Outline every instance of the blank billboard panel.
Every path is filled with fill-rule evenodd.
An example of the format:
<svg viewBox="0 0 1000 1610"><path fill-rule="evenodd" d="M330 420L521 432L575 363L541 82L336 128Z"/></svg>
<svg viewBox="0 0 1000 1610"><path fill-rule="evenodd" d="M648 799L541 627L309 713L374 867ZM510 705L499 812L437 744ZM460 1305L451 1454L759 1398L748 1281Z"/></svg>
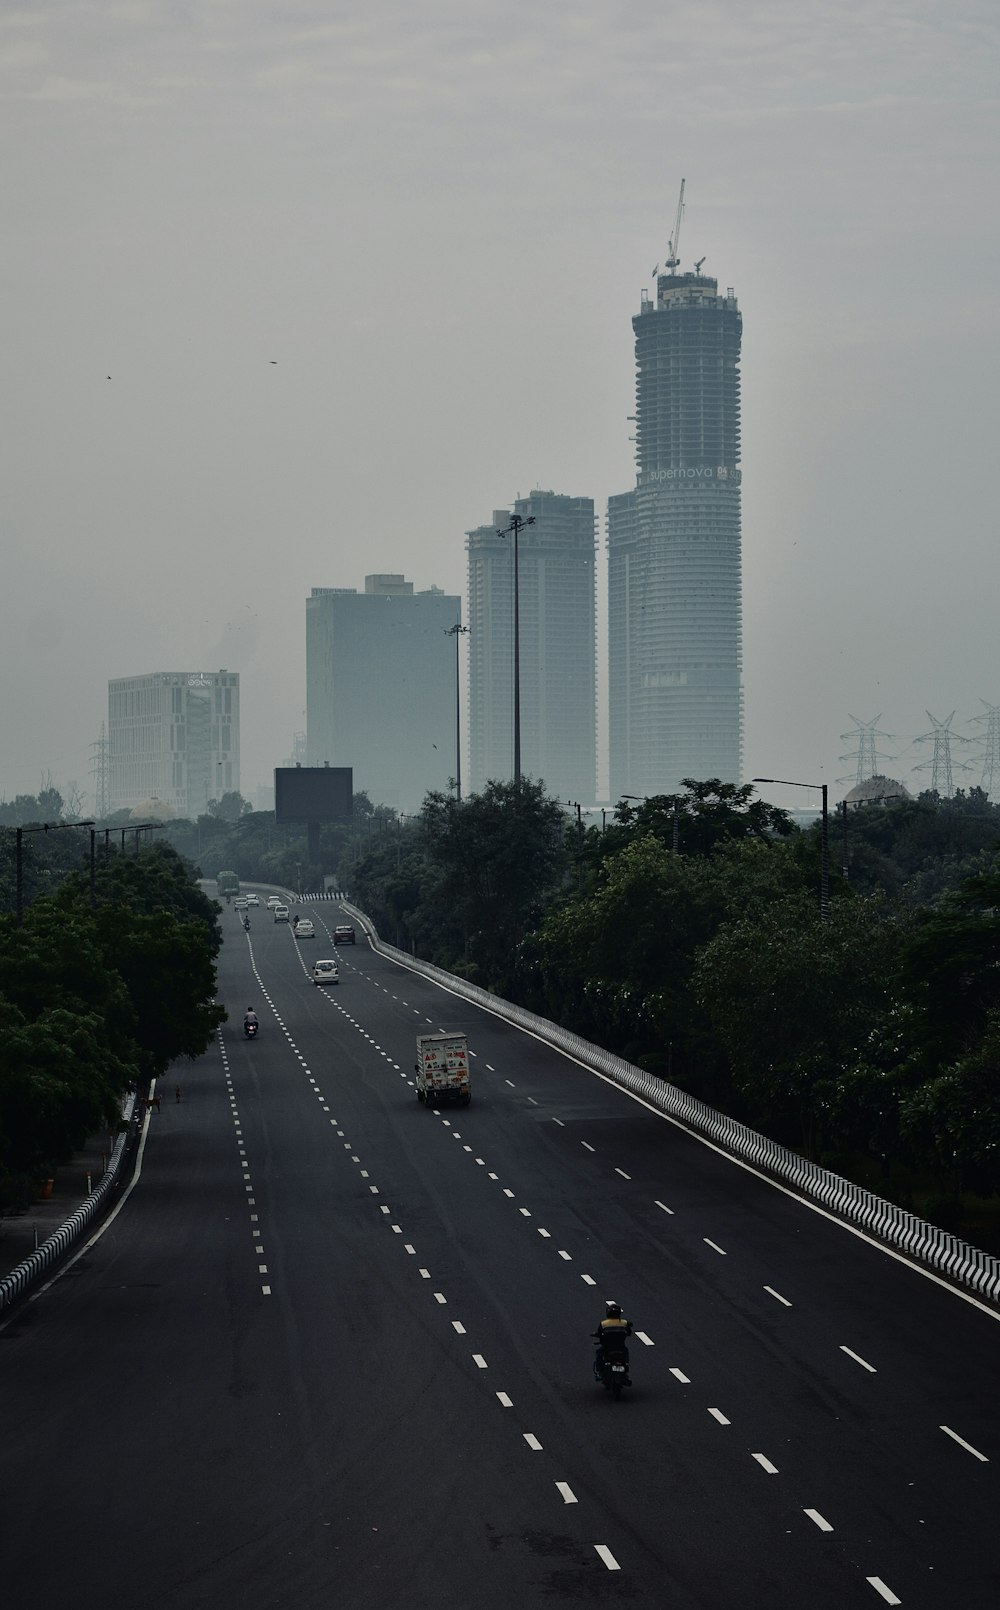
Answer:
<svg viewBox="0 0 1000 1610"><path fill-rule="evenodd" d="M349 767L282 767L274 771L276 823L323 822L351 819L353 813L353 769Z"/></svg>

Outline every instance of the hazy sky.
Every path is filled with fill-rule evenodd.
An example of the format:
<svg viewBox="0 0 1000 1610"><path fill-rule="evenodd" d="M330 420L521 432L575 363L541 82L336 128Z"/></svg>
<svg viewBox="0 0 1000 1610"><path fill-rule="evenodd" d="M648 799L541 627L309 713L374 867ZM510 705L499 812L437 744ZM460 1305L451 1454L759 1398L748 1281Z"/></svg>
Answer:
<svg viewBox="0 0 1000 1610"><path fill-rule="evenodd" d="M4 0L0 10L3 212L3 521L1 794L37 791L42 770L85 787L110 677L166 668L240 670L244 791L265 780L304 724L304 600L312 585L362 585L366 571L403 571L418 584L464 592L463 532L535 485L603 502L634 483L632 315L666 250L682 174L688 183L680 254L735 288L743 312L745 772L824 781L844 775L848 710L898 736L889 770L908 779L928 709L959 724L1000 698L996 492L988 475L997 447L1000 12L994 0L708 0L700 5L662 0L421 0L128 0Z"/></svg>

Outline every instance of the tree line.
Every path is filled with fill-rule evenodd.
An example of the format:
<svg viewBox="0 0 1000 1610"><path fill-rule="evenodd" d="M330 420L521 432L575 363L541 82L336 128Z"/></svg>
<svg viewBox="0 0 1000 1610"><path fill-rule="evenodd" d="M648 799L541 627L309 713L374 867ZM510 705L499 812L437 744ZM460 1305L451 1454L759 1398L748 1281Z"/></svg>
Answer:
<svg viewBox="0 0 1000 1610"><path fill-rule="evenodd" d="M71 833L46 835L42 845L33 845L33 865L47 891L27 902L21 927L10 912L9 864L3 871L8 910L0 919L0 1011L4 1031L0 1041L0 1212L23 1207L39 1184L105 1122L116 1123L126 1091L143 1088L179 1057L202 1055L226 1013L215 1002L215 960L221 941L216 906L196 887L191 870L170 846L158 845L133 858L119 853L99 856L92 887L87 868L68 870L61 864Z"/></svg>
<svg viewBox="0 0 1000 1610"><path fill-rule="evenodd" d="M754 797L753 787L687 780L681 793L620 805L606 831L578 827L538 783L492 783L460 804L443 794L429 794L420 816L351 851L341 877L387 938L559 1022L822 1163L982 1243L1000 1248L1000 815L981 792L861 808L831 822L830 910L820 915L820 825L799 832L786 813Z"/></svg>
<svg viewBox="0 0 1000 1610"><path fill-rule="evenodd" d="M1000 910L1000 811L981 790L872 804L830 816L830 915L820 920L820 824L803 831L746 787L689 779L679 793L619 805L604 831L575 822L539 782L492 782L460 803L450 794L430 793L418 815L407 817L358 793L353 821L323 826L319 866L308 865L306 835L230 794L196 822L171 822L160 835L207 876L232 867L244 878L310 890L328 873L370 913L385 938L558 1021L814 1158L984 1244L1000 1247L1000 965L996 912ZM69 831L25 839L25 897L38 904L76 869L86 878L87 836ZM11 834L0 836L0 900L12 906Z"/></svg>

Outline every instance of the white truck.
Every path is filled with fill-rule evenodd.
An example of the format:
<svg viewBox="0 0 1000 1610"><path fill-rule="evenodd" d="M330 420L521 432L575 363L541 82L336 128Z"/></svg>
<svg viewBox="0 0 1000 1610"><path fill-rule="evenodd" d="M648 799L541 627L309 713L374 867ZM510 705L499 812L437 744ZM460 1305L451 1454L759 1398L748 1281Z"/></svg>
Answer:
<svg viewBox="0 0 1000 1610"><path fill-rule="evenodd" d="M417 1035L416 1092L418 1101L430 1105L440 1102L451 1102L467 1106L471 1099L469 1056L466 1037L463 1033L442 1033Z"/></svg>

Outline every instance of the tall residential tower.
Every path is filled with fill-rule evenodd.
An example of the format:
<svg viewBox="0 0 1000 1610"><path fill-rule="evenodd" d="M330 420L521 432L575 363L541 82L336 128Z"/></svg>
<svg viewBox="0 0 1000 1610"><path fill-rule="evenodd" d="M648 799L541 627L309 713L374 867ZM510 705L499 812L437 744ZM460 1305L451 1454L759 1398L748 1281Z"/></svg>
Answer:
<svg viewBox="0 0 1000 1610"><path fill-rule="evenodd" d="M534 523L523 528L519 537L520 689L522 774L543 782L556 797L587 803L596 797L596 740L595 515L593 499L537 490L513 503L513 513ZM468 532L470 784L477 790L489 779L510 779L513 774L513 540L497 534L510 523L512 510L494 510L492 524Z"/></svg>
<svg viewBox="0 0 1000 1610"><path fill-rule="evenodd" d="M611 798L677 791L683 777L740 781L742 734L741 629L740 313L732 289L720 295L717 281L698 272L659 274L654 301L644 293L633 327L635 333L637 478L635 489L608 500L610 729Z"/></svg>

